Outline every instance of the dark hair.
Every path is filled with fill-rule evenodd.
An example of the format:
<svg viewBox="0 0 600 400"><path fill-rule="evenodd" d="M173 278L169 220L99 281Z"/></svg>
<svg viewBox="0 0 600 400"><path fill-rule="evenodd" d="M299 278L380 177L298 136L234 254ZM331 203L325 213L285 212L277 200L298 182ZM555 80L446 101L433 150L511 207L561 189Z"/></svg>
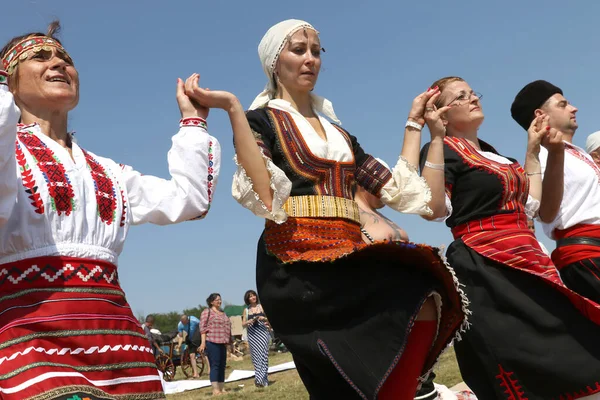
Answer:
<svg viewBox="0 0 600 400"><path fill-rule="evenodd" d="M62 45L61 41L55 37L60 31L61 28L59 20L56 20L51 22L48 26L46 34L39 32L32 32L14 37L6 43L6 44L0 51L0 59L3 59L6 54L18 43L28 38L35 37L42 37L46 36L51 38L57 42ZM14 74L9 81L16 85L17 83L17 74Z"/></svg>
<svg viewBox="0 0 600 400"><path fill-rule="evenodd" d="M221 297L219 293L211 293L206 300L209 308L212 307L212 304L217 297Z"/></svg>
<svg viewBox="0 0 600 400"><path fill-rule="evenodd" d="M249 302L250 295L254 295L255 296L257 300L257 304L260 303L256 291L252 290L247 290L244 296L244 301L246 305L250 305L250 300Z"/></svg>
<svg viewBox="0 0 600 400"><path fill-rule="evenodd" d="M155 320L153 315L148 315L146 318L145 322L150 323L154 323L154 319Z"/></svg>

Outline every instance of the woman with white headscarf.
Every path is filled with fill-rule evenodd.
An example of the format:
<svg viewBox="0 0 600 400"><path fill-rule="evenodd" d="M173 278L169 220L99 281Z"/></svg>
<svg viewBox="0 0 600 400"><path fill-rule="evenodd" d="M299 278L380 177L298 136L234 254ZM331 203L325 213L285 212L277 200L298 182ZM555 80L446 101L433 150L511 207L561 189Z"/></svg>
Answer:
<svg viewBox="0 0 600 400"><path fill-rule="evenodd" d="M426 179L444 180L438 165L443 161L441 138L435 138L428 160L434 167L421 178L416 171L419 155L421 122L408 118L402 155L391 171L362 149L356 138L341 128L330 101L313 94L321 64L318 31L305 21L286 20L270 28L259 45L259 57L269 81L265 89L254 101L245 121L239 119L241 105L228 94L195 88L189 95L208 107L228 102L234 130L237 169L232 187L235 199L255 214L266 219L265 230L259 241L257 259L257 289L272 327L292 353L298 371L312 399L413 399L420 377L426 376L442 351L466 322L466 302L450 267L439 257L437 249L404 241L387 241L365 244L361 238L359 210L354 200L354 184L360 185L395 210L427 216L446 205L433 199ZM427 102L439 96L436 90L430 90L416 98L410 115L421 116Z"/></svg>

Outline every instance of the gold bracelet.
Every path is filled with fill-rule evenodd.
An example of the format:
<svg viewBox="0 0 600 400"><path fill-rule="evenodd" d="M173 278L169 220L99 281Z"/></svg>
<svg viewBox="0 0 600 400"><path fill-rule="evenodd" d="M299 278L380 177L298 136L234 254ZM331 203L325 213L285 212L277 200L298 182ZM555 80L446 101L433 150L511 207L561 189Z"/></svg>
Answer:
<svg viewBox="0 0 600 400"><path fill-rule="evenodd" d="M526 173L527 176L538 175L542 175L542 172L534 172L530 173Z"/></svg>

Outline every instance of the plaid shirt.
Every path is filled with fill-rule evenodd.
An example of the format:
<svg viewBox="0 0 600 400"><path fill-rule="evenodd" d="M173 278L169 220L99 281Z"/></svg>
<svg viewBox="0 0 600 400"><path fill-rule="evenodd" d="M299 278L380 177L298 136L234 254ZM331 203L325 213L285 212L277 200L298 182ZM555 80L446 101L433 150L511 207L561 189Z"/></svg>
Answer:
<svg viewBox="0 0 600 400"><path fill-rule="evenodd" d="M200 333L206 333L206 341L219 344L227 344L231 342L231 322L224 312L216 312L207 308L201 313L200 324Z"/></svg>

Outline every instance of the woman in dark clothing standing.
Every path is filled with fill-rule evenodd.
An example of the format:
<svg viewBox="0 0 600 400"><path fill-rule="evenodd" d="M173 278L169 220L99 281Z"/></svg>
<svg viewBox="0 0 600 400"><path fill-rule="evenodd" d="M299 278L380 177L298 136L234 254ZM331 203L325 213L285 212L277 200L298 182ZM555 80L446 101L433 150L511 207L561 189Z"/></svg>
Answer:
<svg viewBox="0 0 600 400"><path fill-rule="evenodd" d="M461 78L450 76L434 83L442 91L437 103L429 104L424 111L430 130L445 132L444 147L444 165L432 167L444 169L447 209L434 217L444 218L455 239L447 251L448 260L465 287L473 314L470 318L471 327L455 345L461 373L465 381L480 399L527 399L532 400L597 398L593 394L600 392L600 348L598 344L600 316L599 306L571 291L562 284L551 261L541 248L528 226L528 218L538 215L542 219L552 219L560 199L552 185L563 172L561 133L548 128L547 119L537 118L529 129L529 138L524 169L516 160L501 156L493 147L478 138L478 130L484 118L478 94ZM542 183L538 156L541 144L547 148L550 155L546 177ZM429 148L427 144L422 151L422 169L429 167L424 159ZM444 114L437 115L436 107L452 107Z"/></svg>
<svg viewBox="0 0 600 400"><path fill-rule="evenodd" d="M245 207L267 220L257 253L257 289L270 324L293 355L297 369L312 399L413 399L420 376L426 376L439 356L465 321L466 302L450 269L439 256L438 249L401 241L366 244L361 239L359 210L353 199L354 184L361 185L397 211L427 215L445 203L434 201L427 181L444 178L433 172L422 178L417 173L421 125L409 119L406 126L402 155L391 171L363 150L355 137L327 119L339 124L330 102L312 93L321 67L321 46L317 31L305 21L287 20L270 28L259 45L259 56L269 81L266 90L258 96L247 114L249 125L244 133L234 135L238 168L232 187L234 197ZM222 93L195 88L189 95L205 106L230 102L233 109L240 105ZM442 162L442 141L438 138L430 153L430 162ZM437 91L422 94L413 106L416 114Z"/></svg>

